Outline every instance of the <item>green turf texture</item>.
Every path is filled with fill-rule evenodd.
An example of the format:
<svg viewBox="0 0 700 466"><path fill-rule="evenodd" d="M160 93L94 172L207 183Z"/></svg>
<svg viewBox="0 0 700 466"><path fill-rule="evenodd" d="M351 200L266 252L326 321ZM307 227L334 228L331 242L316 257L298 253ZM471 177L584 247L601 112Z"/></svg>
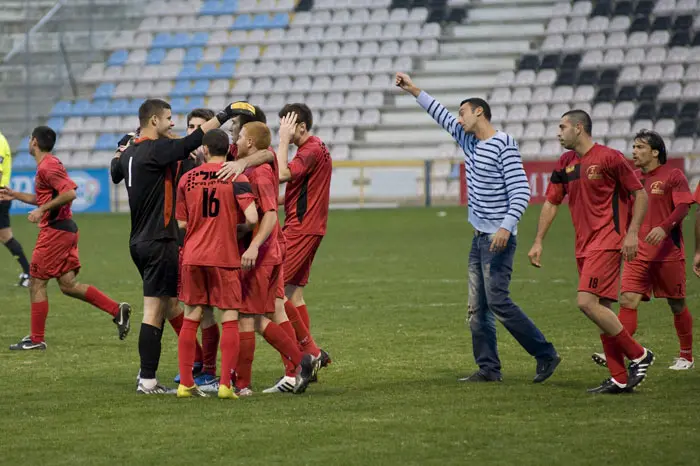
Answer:
<svg viewBox="0 0 700 466"><path fill-rule="evenodd" d="M636 395L594 396L585 392L605 378L608 372L592 364L589 355L600 347L597 329L575 307L577 277L573 255L573 232L567 210L561 212L545 242L542 270L528 266L527 253L534 236L539 207L531 205L521 223L511 291L513 297L555 345L564 360L553 377L542 385L532 384L536 364L499 324L499 338L504 380L502 384L459 384L456 379L475 370L466 323L467 261L472 235L465 209L421 209L332 211L327 235L318 254L306 295L316 341L333 355L334 362L302 396L260 394L283 373L278 355L259 338L253 372L254 397L237 401L145 396L135 394L135 378L138 368L137 341L142 310L140 281L128 251L129 218L124 215L77 215L80 231L81 281L95 285L114 298L134 304L134 323L128 340L120 342L109 316L84 303L62 296L55 282L50 284L46 352L14 353L6 349L29 332L28 291L15 287L19 267L5 250L0 249L0 420L0 464L95 465L107 464L386 465L587 465L591 464L676 465L700 464L698 410L699 369L679 373L667 370L679 347L667 303L659 300L641 306L638 338L657 352L657 362ZM176 337L169 326L165 329L159 378L170 386L177 370ZM30 253L38 229L20 216L12 219L16 236ZM691 312L698 309L698 279L689 275L688 292ZM692 251L691 221L685 220L686 239Z"/></svg>

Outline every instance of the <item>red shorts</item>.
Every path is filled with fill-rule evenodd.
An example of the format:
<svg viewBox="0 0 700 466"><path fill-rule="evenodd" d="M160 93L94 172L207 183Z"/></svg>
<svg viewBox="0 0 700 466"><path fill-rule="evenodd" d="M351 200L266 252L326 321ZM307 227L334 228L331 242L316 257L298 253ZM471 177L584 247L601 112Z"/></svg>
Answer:
<svg viewBox="0 0 700 466"><path fill-rule="evenodd" d="M663 298L680 299L685 298L685 288L686 280L685 261L650 262L639 260L635 260L624 264L622 276L622 292L636 293L642 295L644 301L649 301L652 293L657 298Z"/></svg>
<svg viewBox="0 0 700 466"><path fill-rule="evenodd" d="M236 268L225 268L205 266L183 265L181 270L182 284L179 299L187 305L192 306L210 306L225 310L239 310L242 306L242 301L240 269Z"/></svg>
<svg viewBox="0 0 700 466"><path fill-rule="evenodd" d="M275 300L277 293L277 284L281 268L280 264L273 266L258 266L246 271L241 271L241 281L243 297L244 311L247 314L259 314L273 313L275 310Z"/></svg>
<svg viewBox="0 0 700 466"><path fill-rule="evenodd" d="M284 272L284 265L280 264L279 268L279 272L276 281L276 290L275 297L278 298L285 299Z"/></svg>
<svg viewBox="0 0 700 466"><path fill-rule="evenodd" d="M621 255L621 251L608 250L592 251L586 258L577 258L577 262L579 277L578 291L591 293L601 298L617 301L620 281Z"/></svg>
<svg viewBox="0 0 700 466"><path fill-rule="evenodd" d="M316 235L296 234L292 233L285 233L286 247L286 258L284 264L284 283L299 286L305 286L308 282L310 272L313 260L324 236Z"/></svg>
<svg viewBox="0 0 700 466"><path fill-rule="evenodd" d="M179 246L178 265L178 271L177 290L177 294L179 297L182 289L182 279L183 257L183 248Z"/></svg>
<svg viewBox="0 0 700 466"><path fill-rule="evenodd" d="M40 230L32 256L30 268L30 275L35 278L43 280L48 280L52 278L57 278L69 272L74 271L78 273L81 266L78 253L78 233L60 230L49 227L45 227Z"/></svg>

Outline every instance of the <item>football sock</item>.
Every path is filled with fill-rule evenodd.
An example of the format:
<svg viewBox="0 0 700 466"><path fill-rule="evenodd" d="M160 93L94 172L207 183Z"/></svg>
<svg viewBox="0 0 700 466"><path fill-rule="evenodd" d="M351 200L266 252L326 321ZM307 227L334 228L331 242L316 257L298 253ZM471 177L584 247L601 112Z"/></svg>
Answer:
<svg viewBox="0 0 700 466"><path fill-rule="evenodd" d="M304 324L309 331L310 331L310 320L307 307L306 304L304 304L296 307L299 313L300 318L304 323Z"/></svg>
<svg viewBox="0 0 700 466"><path fill-rule="evenodd" d="M141 369L140 376L143 379L155 379L160 357L161 349L162 329L148 324L142 323L141 325L138 345L139 349Z"/></svg>
<svg viewBox="0 0 700 466"><path fill-rule="evenodd" d="M45 335L45 325L49 309L48 301L31 303L31 341L34 343L39 343L44 341Z"/></svg>
<svg viewBox="0 0 700 466"><path fill-rule="evenodd" d="M94 306L115 317L119 311L119 304L110 298L93 286L88 286L85 296L85 300Z"/></svg>
<svg viewBox="0 0 700 466"><path fill-rule="evenodd" d="M221 349L221 373L220 384L230 388L231 386L231 371L236 369L239 350L239 340L238 321L229 321L222 324L223 329L220 343Z"/></svg>
<svg viewBox="0 0 700 466"><path fill-rule="evenodd" d="M207 328L202 328L202 342L201 351L203 358L203 372L212 375L216 375L216 367L217 351L219 343L220 335L218 324L215 324Z"/></svg>
<svg viewBox="0 0 700 466"><path fill-rule="evenodd" d="M619 313L618 317L623 326L631 336L635 334L637 327L637 310L629 308L621 307Z"/></svg>
<svg viewBox="0 0 700 466"><path fill-rule="evenodd" d="M255 332L240 332L240 346L238 360L236 368L236 388L241 389L251 386L252 364L254 359L255 345Z"/></svg>
<svg viewBox="0 0 700 466"><path fill-rule="evenodd" d="M187 387L191 387L195 384L192 373L193 365L195 357L197 330L199 326L200 322L185 318L178 337L178 360L180 375L180 383Z"/></svg>
<svg viewBox="0 0 700 466"><path fill-rule="evenodd" d="M687 307L682 310L682 312L674 315L674 322L680 345L680 357L693 362L692 345L692 331L693 321L692 316Z"/></svg>
<svg viewBox="0 0 700 466"><path fill-rule="evenodd" d="M23 249L21 245L15 238L11 238L10 240L4 243L13 256L19 263L22 269L24 274L29 274L29 264L25 255Z"/></svg>
<svg viewBox="0 0 700 466"><path fill-rule="evenodd" d="M184 311L175 317L169 320L169 322L177 336L179 334L183 325ZM195 362L203 362L203 352L202 347L196 339ZM216 355L213 356L216 357Z"/></svg>
<svg viewBox="0 0 700 466"><path fill-rule="evenodd" d="M283 355L281 355L283 363L285 367L285 376L290 377L294 377L296 369L295 365L287 358ZM289 321L286 321L279 324L279 326L287 335L293 342L296 340L296 335L294 329Z"/></svg>
<svg viewBox="0 0 700 466"><path fill-rule="evenodd" d="M634 339L632 337L627 330L623 328L621 332L613 337L617 345L625 356L630 360L633 361L640 359L646 354L645 349Z"/></svg>
<svg viewBox="0 0 700 466"><path fill-rule="evenodd" d="M285 301L285 310L292 327L294 328L297 340L302 347L304 352L308 353L314 356L318 356L320 354L320 350L316 345L307 328L301 320L297 308L289 301Z"/></svg>
<svg viewBox="0 0 700 466"><path fill-rule="evenodd" d="M624 362L624 355L616 343L615 338L601 333L600 337L603 345L603 349L606 356L607 365L612 378L619 384L627 385L628 375Z"/></svg>
<svg viewBox="0 0 700 466"><path fill-rule="evenodd" d="M298 348L295 341L289 338L289 336L278 325L270 321L262 335L268 343L272 346L282 355L289 359L293 363L295 367L300 364L303 356L303 354Z"/></svg>

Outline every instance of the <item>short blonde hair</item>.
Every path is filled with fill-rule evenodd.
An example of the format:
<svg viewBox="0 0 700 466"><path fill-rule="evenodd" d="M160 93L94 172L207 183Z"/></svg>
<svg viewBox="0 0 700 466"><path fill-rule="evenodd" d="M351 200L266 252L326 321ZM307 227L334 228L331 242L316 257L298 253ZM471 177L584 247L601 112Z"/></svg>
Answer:
<svg viewBox="0 0 700 466"><path fill-rule="evenodd" d="M270 130L265 123L259 122L248 122L241 128L246 130L246 136L253 140L255 148L260 150L268 148L271 144L271 134Z"/></svg>

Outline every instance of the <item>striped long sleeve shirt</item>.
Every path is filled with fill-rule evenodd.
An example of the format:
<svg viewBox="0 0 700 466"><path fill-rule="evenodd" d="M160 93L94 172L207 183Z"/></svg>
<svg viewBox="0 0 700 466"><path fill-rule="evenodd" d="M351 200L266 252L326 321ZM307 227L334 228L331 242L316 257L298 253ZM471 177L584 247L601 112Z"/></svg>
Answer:
<svg viewBox="0 0 700 466"><path fill-rule="evenodd" d="M499 228L503 228L517 235L517 224L527 207L530 199L530 190L517 143L512 136L498 130L495 135L486 140L480 140L470 133L466 133L457 120L444 106L425 92L421 92L417 99L418 103L455 139L465 153L465 166L468 189L468 220L475 229L484 233L495 233Z"/></svg>

